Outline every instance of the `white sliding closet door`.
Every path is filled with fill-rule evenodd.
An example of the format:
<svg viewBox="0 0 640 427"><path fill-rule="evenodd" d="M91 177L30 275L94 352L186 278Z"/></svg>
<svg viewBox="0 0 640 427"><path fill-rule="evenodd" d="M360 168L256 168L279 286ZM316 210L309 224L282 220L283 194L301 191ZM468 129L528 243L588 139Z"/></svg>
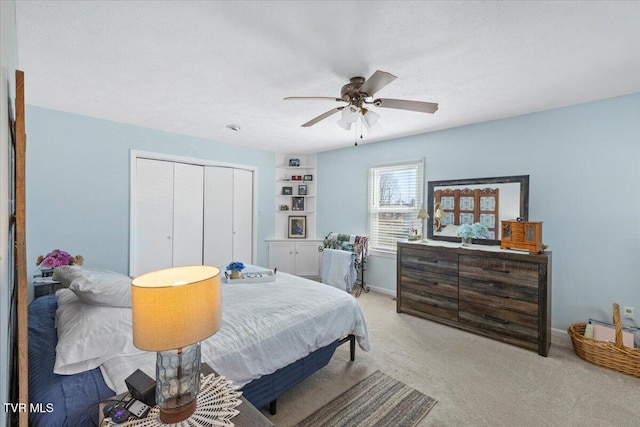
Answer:
<svg viewBox="0 0 640 427"><path fill-rule="evenodd" d="M173 266L196 265L201 265L203 261L203 204L204 170L203 166L180 163L174 163L174 209L173 228L174 232L173 245Z"/></svg>
<svg viewBox="0 0 640 427"><path fill-rule="evenodd" d="M157 269L171 267L173 262L173 173L174 163L138 158L136 164L136 190L134 202L135 214L133 219L132 242L133 261L131 274L135 276Z"/></svg>
<svg viewBox="0 0 640 427"><path fill-rule="evenodd" d="M253 172L239 169L234 169L234 178L233 217L233 254L234 260L239 260L249 263L253 262L252 258L253 228Z"/></svg>
<svg viewBox="0 0 640 427"><path fill-rule="evenodd" d="M130 275L136 276L155 270L176 266L205 264L225 268L230 261L254 262L254 206L253 171L222 165L197 164L170 157L165 160L136 156L133 162L131 212Z"/></svg>
<svg viewBox="0 0 640 427"><path fill-rule="evenodd" d="M131 274L135 276L159 269L183 265L201 265L203 258L203 166L140 158L136 162L136 181L135 212L132 233L133 267Z"/></svg>
<svg viewBox="0 0 640 427"><path fill-rule="evenodd" d="M233 182L234 168L206 166L205 168L204 191L204 264L219 267L223 272L228 263L235 260L233 256Z"/></svg>
<svg viewBox="0 0 640 427"><path fill-rule="evenodd" d="M253 264L253 172L245 170L223 167L205 166L204 211L204 264L217 266L223 269L232 261L239 261Z"/></svg>

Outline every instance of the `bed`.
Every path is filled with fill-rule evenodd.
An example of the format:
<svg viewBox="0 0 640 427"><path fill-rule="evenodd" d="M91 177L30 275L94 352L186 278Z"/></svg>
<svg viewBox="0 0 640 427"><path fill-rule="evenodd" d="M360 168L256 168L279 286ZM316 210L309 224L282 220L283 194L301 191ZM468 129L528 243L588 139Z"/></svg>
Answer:
<svg viewBox="0 0 640 427"><path fill-rule="evenodd" d="M325 285L285 273L278 273L273 283L222 283L223 323L217 334L202 342L202 360L242 389L246 399L258 408L270 404L273 413L276 399L285 391L327 364L340 343L351 342L352 359L356 341L365 352L369 349L366 324L359 306L353 296ZM134 347L131 341L130 308L88 304L81 301L72 289L61 289L57 293L36 299L29 305L29 396L32 403L42 402L44 407L54 410L30 414L30 426L74 426L95 425L98 401L127 390L123 380L138 368L155 377L155 353L142 352Z"/></svg>

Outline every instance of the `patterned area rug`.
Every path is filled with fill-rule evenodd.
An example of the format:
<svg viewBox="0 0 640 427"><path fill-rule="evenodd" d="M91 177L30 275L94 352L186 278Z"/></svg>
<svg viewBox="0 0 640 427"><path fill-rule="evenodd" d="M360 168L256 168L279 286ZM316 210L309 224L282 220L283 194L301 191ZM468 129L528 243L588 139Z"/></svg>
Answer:
<svg viewBox="0 0 640 427"><path fill-rule="evenodd" d="M375 372L330 402L296 425L300 427L354 426L381 427L385 426L402 427L413 427L430 411L437 401L415 390L401 382L379 371Z"/></svg>

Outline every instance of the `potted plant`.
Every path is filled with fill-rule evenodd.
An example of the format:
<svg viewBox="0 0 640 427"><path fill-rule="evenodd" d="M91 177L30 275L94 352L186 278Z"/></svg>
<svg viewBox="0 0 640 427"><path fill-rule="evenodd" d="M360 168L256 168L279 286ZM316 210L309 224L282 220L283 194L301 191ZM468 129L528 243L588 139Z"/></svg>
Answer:
<svg viewBox="0 0 640 427"><path fill-rule="evenodd" d="M472 224L464 224L459 227L456 233L457 236L462 238L462 246L467 247L471 245L473 238L486 238L490 237L490 233L486 226L485 226L479 222Z"/></svg>
<svg viewBox="0 0 640 427"><path fill-rule="evenodd" d="M245 266L242 262L234 261L235 262L231 262L227 267L226 265L226 270L230 271L231 272L229 277L232 279L237 279L241 278L241 274L240 273L245 267Z"/></svg>
<svg viewBox="0 0 640 427"><path fill-rule="evenodd" d="M36 265L40 267L42 276L45 277L51 275L55 267L67 265L82 265L84 261L83 257L81 255L71 256L68 252L56 249L44 256L40 255L36 261Z"/></svg>

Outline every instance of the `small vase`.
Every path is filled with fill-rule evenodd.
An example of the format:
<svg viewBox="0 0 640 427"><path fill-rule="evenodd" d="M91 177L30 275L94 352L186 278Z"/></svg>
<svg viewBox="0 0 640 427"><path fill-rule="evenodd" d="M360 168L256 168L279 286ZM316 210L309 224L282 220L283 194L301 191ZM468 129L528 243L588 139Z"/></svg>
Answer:
<svg viewBox="0 0 640 427"><path fill-rule="evenodd" d="M472 237L462 237L462 246L465 247L470 247L472 244Z"/></svg>
<svg viewBox="0 0 640 427"><path fill-rule="evenodd" d="M231 279L240 279L241 277L240 271L238 270L232 270L230 276Z"/></svg>

